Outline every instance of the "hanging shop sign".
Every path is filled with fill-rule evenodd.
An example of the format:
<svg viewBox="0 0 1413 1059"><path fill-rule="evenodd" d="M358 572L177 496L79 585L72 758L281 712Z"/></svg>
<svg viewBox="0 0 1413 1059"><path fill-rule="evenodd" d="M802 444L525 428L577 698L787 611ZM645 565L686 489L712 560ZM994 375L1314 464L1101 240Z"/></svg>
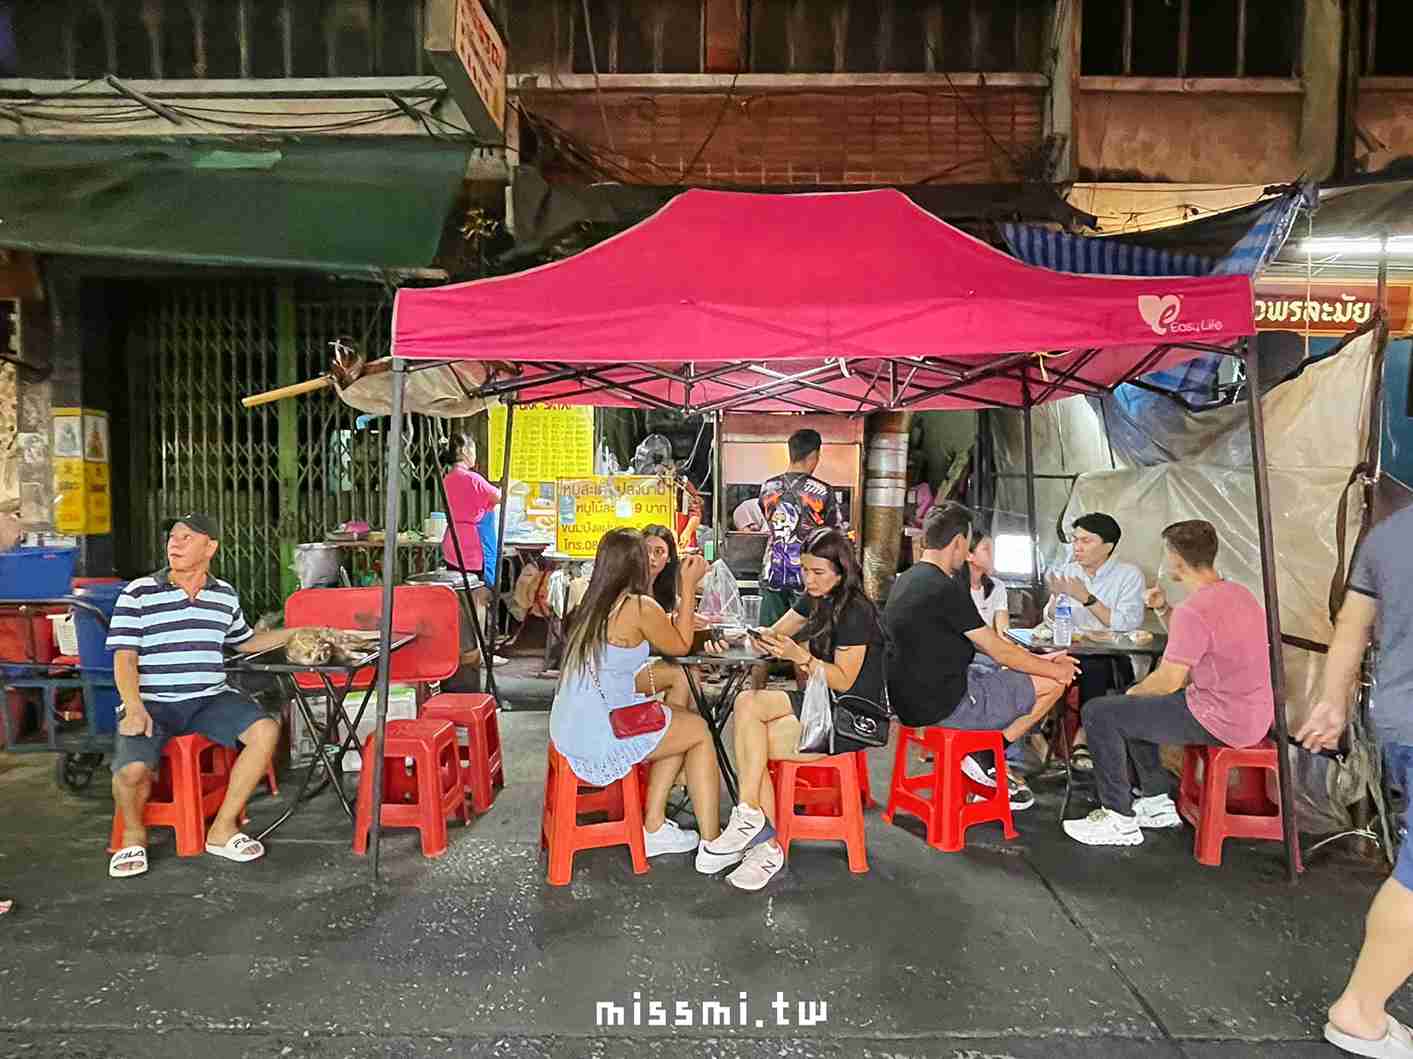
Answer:
<svg viewBox="0 0 1413 1059"><path fill-rule="evenodd" d="M592 559L604 534L616 528L642 529L649 525L658 524L670 527L675 525L677 489L672 477L616 475L559 480L556 490L557 501L556 550L573 559Z"/></svg>
<svg viewBox="0 0 1413 1059"><path fill-rule="evenodd" d="M112 533L109 420L106 412L76 408L57 408L53 413L54 524L59 533L100 535Z"/></svg>
<svg viewBox="0 0 1413 1059"><path fill-rule="evenodd" d="M510 480L508 484L505 537L509 543L550 545L556 538L556 481L593 475L595 442L594 409L586 406L528 405L516 407L512 429ZM504 405L491 408L488 431L490 441L489 468L491 481L498 483L503 472L506 411Z"/></svg>
<svg viewBox="0 0 1413 1059"><path fill-rule="evenodd" d="M1329 280L1276 279L1262 278L1255 283L1255 319L1258 330L1291 331L1316 335L1343 335L1356 330L1372 318L1377 298L1377 285L1372 282ZM1391 333L1401 334L1413 331L1413 285L1390 283L1387 287Z"/></svg>
<svg viewBox="0 0 1413 1059"><path fill-rule="evenodd" d="M427 0L424 45L428 55L475 134L489 144L503 141L506 103L506 48L499 32L485 10L482 0Z"/></svg>

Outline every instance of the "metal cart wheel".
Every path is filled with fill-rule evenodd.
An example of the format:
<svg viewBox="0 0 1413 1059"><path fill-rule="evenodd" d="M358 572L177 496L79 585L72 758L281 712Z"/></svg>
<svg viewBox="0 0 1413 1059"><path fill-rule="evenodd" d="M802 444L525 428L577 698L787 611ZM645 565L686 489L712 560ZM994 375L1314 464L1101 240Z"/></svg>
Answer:
<svg viewBox="0 0 1413 1059"><path fill-rule="evenodd" d="M82 753L62 753L56 764L56 780L59 785L77 793L83 791L89 786L98 767L102 763L104 754L99 753L86 752Z"/></svg>

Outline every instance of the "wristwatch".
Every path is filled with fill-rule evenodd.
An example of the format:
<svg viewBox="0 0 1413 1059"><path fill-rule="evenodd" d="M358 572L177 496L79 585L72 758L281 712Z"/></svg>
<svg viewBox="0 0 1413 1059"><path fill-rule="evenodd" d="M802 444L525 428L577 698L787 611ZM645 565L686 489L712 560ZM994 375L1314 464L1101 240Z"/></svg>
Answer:
<svg viewBox="0 0 1413 1059"><path fill-rule="evenodd" d="M115 709L115 715L116 719L121 720L125 717L127 710L126 705L120 702Z"/></svg>
<svg viewBox="0 0 1413 1059"><path fill-rule="evenodd" d="M1082 605L1087 608L1098 602L1098 598L1091 593L1087 596Z"/></svg>

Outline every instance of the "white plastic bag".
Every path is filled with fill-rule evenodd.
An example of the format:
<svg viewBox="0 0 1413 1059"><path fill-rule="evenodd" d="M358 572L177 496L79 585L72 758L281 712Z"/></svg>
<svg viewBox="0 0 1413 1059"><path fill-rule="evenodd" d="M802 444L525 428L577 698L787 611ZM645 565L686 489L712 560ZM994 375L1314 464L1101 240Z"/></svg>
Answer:
<svg viewBox="0 0 1413 1059"><path fill-rule="evenodd" d="M833 713L831 696L822 668L814 667L805 690L800 719L801 730L796 749L796 753L831 753L833 742Z"/></svg>
<svg viewBox="0 0 1413 1059"><path fill-rule="evenodd" d="M744 608L734 575L724 560L715 560L702 582L701 597L697 613L714 624L744 627Z"/></svg>

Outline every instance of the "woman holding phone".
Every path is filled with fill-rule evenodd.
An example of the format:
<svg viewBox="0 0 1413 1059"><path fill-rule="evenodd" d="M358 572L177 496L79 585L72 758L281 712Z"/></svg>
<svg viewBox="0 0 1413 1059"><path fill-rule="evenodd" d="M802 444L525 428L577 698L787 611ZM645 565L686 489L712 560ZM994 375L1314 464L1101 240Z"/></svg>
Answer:
<svg viewBox="0 0 1413 1059"><path fill-rule="evenodd" d="M808 675L819 670L831 690L881 704L884 700L885 638L878 610L864 593L860 569L850 539L837 529L818 529L804 544L801 561L805 592L789 611L771 627L752 636L773 657L794 663ZM761 890L784 866L784 852L774 840L775 795L767 764L770 760L813 761L825 755L797 753L804 692L763 690L741 692L734 705L735 756L741 797L719 839L702 844L712 856L743 861L727 881L743 890ZM835 754L865 749L864 745L836 736Z"/></svg>

